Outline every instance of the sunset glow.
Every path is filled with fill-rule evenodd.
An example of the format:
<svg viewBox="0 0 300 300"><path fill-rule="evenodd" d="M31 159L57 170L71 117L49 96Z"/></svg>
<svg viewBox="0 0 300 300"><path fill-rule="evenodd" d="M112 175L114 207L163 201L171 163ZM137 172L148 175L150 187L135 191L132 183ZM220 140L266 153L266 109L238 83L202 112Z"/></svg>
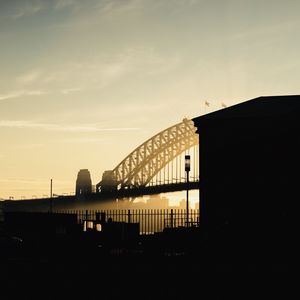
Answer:
<svg viewBox="0 0 300 300"><path fill-rule="evenodd" d="M0 37L1 41L0 60L0 131L1 139L0 162L0 199L24 199L49 196L49 186L51 177L55 194L74 194L77 171L83 168L90 169L93 184L97 184L105 170L111 170L136 147L165 128L182 121L184 117L191 118L262 95L299 94L299 22L300 1L256 0L250 1L230 0L226 1L196 0L94 0L90 1L70 0L24 0L0 1Z"/></svg>

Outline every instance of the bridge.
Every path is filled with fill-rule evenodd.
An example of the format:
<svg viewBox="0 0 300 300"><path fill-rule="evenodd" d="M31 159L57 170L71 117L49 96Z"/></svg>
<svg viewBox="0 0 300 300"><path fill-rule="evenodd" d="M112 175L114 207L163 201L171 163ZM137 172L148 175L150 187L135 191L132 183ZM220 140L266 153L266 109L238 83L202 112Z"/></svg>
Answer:
<svg viewBox="0 0 300 300"><path fill-rule="evenodd" d="M6 206L14 208L14 205L18 203L19 207L24 202L24 207L34 206L38 204L48 209L50 203L54 202L56 209L60 205L66 207L69 205L83 201L82 203L93 202L124 198L133 199L140 196L180 191L186 190L185 155L190 155L191 161L189 189L199 189L200 185L199 176L199 137L196 133L196 128L192 120L185 118L183 121L168 128L153 136L135 149L112 170L105 171L100 182L96 186L96 192L92 192L90 175L88 171L88 178L82 178L80 189L76 184L76 191L81 191L75 195L69 196L57 195L53 198L28 199L23 201L6 201Z"/></svg>
<svg viewBox="0 0 300 300"><path fill-rule="evenodd" d="M186 186L185 161L184 156L188 154L191 158L190 182L189 189L199 189L199 140L193 121L186 118L183 121L168 128L153 136L135 149L112 170L105 171L100 182L96 186L96 193L103 195L113 195L126 197L177 191L185 190Z"/></svg>

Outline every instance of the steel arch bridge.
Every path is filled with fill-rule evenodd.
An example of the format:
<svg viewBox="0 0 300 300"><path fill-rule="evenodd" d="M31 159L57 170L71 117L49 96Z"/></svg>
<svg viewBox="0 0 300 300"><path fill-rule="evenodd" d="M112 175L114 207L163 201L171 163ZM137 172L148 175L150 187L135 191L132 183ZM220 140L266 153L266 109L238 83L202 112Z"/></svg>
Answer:
<svg viewBox="0 0 300 300"><path fill-rule="evenodd" d="M96 186L96 192L116 192L120 191L142 189L147 187L156 186L169 185L175 183L181 184L184 179L184 166L182 158L183 154L189 153L193 148L194 158L191 170L194 176L191 176L192 181L199 181L198 162L198 154L199 140L193 121L186 118L183 121L164 130L149 139L134 150L112 170L104 172L102 179Z"/></svg>

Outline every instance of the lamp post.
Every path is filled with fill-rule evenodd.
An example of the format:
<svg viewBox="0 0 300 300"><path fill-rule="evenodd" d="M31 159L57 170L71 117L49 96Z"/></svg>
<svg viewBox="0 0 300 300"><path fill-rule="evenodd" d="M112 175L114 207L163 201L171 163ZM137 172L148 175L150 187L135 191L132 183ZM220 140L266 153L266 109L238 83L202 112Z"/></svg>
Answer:
<svg viewBox="0 0 300 300"><path fill-rule="evenodd" d="M52 185L53 179L51 179L50 184L50 213L52 213Z"/></svg>
<svg viewBox="0 0 300 300"><path fill-rule="evenodd" d="M187 174L187 189L186 206L186 226L189 227L189 197L188 199L189 193L189 179L190 163L190 155L185 155L185 170Z"/></svg>

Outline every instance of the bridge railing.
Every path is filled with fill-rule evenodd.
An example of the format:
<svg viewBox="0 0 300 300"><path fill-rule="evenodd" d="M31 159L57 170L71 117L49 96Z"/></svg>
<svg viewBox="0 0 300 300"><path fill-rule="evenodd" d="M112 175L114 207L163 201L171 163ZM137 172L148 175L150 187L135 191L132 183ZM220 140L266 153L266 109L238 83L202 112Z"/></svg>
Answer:
<svg viewBox="0 0 300 300"><path fill-rule="evenodd" d="M60 213L69 213L76 214L78 223L84 228L88 226L93 226L97 223L110 221L114 222L139 223L140 233L144 235L149 234L153 234L157 232L162 232L166 228L186 227L187 223L186 214L186 209L134 209L132 210L60 210L55 212ZM188 226L199 226L199 209L189 209L189 215ZM99 216L105 217L100 221Z"/></svg>

